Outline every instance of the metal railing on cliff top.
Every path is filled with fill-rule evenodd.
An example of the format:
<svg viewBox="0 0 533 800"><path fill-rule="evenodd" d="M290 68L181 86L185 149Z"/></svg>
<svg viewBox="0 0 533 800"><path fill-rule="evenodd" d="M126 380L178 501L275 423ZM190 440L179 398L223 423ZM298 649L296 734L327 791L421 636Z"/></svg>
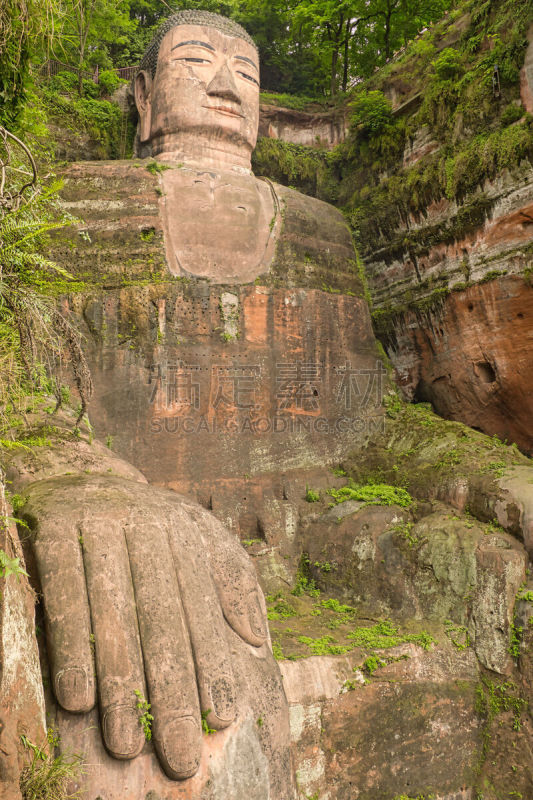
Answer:
<svg viewBox="0 0 533 800"><path fill-rule="evenodd" d="M93 72L81 69L54 59L49 59L39 68L39 74L44 77L51 78L61 72L68 71L92 81L98 85L100 70L98 64ZM119 78L126 80L131 80L135 75L138 69L138 65L119 68L113 68L110 70L116 73Z"/></svg>

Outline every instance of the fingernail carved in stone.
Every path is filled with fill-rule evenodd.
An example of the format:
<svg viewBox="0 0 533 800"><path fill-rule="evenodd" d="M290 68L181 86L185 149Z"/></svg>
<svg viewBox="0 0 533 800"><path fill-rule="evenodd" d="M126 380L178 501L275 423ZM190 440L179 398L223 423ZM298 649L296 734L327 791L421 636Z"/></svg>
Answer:
<svg viewBox="0 0 533 800"><path fill-rule="evenodd" d="M176 780L184 780L195 775L199 767L202 744L202 737L200 725L193 717L180 717L169 722L163 729L161 745L165 761L164 768L168 776Z"/></svg>
<svg viewBox="0 0 533 800"><path fill-rule="evenodd" d="M105 744L112 755L119 759L131 759L138 755L142 749L145 739L143 731L139 721L139 714L137 709L130 706L122 705L105 711L102 725Z"/></svg>
<svg viewBox="0 0 533 800"><path fill-rule="evenodd" d="M81 712L90 710L94 705L94 694L92 685L89 684L89 678L86 672L83 668L75 667L70 667L57 673L55 683L55 689L56 697L59 703L65 710L75 712Z"/></svg>
<svg viewBox="0 0 533 800"><path fill-rule="evenodd" d="M250 598L249 605L249 618L251 630L258 640L256 646L262 645L267 638L267 634L263 611L257 592L253 592Z"/></svg>
<svg viewBox="0 0 533 800"><path fill-rule="evenodd" d="M223 728L228 726L235 719L235 699L233 682L230 677L223 676L219 678L211 683L209 692L211 700L210 708L211 712L207 718L209 723L218 728Z"/></svg>

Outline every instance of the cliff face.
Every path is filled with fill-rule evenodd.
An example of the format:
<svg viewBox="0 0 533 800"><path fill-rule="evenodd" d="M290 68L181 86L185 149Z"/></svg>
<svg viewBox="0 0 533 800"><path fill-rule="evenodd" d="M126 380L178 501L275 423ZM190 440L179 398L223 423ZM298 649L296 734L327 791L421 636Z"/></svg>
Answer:
<svg viewBox="0 0 533 800"><path fill-rule="evenodd" d="M525 3L515 14L509 3L499 2L479 9L467 1L425 33L353 93L348 138L326 157L310 149L297 151L280 142L261 140L256 156L258 168L342 207L350 223L369 279L375 331L385 347L406 398L430 400L440 414L514 441L528 453L533 445L527 421L531 416L533 395L526 365L531 353L531 276L533 201L532 58L531 3Z"/></svg>
<svg viewBox="0 0 533 800"><path fill-rule="evenodd" d="M276 186L284 211L275 257L268 271L252 284L224 286L209 281L170 275L165 259L158 173L140 162L74 163L64 173L63 203L83 222L53 238L49 253L75 277L56 286L64 310L80 319L96 390L90 413L96 435L146 474L150 481L182 492L211 510L237 535L254 561L267 595L273 647L281 666L290 712L293 757L301 795L366 800L432 793L438 798L471 798L482 780L505 783L511 774L501 760L505 748L521 748L531 729L524 709L530 672L528 632L510 647L520 615L529 620L530 603L519 596L533 542L529 461L522 454L461 425L444 422L423 407L406 408L390 394L380 405L387 386L347 228L332 206ZM506 285L511 297L518 275L465 289L492 311L485 326L507 325L507 311L488 299L494 287ZM84 741L75 723L58 715L66 744L103 755L98 730ZM512 786L529 792L531 760L527 753L511 763L522 771ZM386 493L376 504L349 498L353 483ZM492 377L473 343L462 347L465 371L475 355L479 376ZM240 797L248 790L229 772L215 781ZM484 742L496 730L502 744L489 762L484 755ZM195 797L191 786L174 785L171 796ZM500 703L496 721L487 710L492 691ZM109 792L113 781L102 770L98 793ZM469 375L472 410L482 396ZM136 771L122 767L134 793ZM492 337L494 348L506 349L500 333ZM346 502L336 503L335 491L347 492Z"/></svg>
<svg viewBox="0 0 533 800"><path fill-rule="evenodd" d="M17 574L15 570L7 575L2 567L0 579L0 793L5 800L22 800L19 785L20 774L36 758L30 749L25 747L23 738L40 748L47 750L44 700L36 636L34 627L35 609L35 597L25 574ZM7 509L3 482L0 486L0 500L2 511L0 522L0 552L10 560L18 559L19 567L23 569L24 559L15 523L5 524Z"/></svg>
<svg viewBox="0 0 533 800"><path fill-rule="evenodd" d="M84 220L79 231L60 232L51 245L54 259L75 275L74 291L62 300L64 310L74 312L82 325L95 388L91 413L96 435L141 469L151 482L188 494L218 515L243 540L259 540L270 549L264 570L268 587L276 587L289 566L278 550L280 540L287 536L285 555L298 562L292 539L297 511L293 502L287 499L294 475L299 490L305 492L305 474L318 466L337 461L383 424L381 401L387 378L376 343L348 228L335 208L282 187L277 187L283 218L274 259L267 273L251 284L226 286L169 274L165 261L158 175L130 162L74 164L64 174L63 200L70 212Z"/></svg>
<svg viewBox="0 0 533 800"><path fill-rule="evenodd" d="M379 135L370 136L362 116L333 156L299 146L324 135L323 121L271 110L256 157L272 177L343 205L366 264L373 301L374 324L409 399L429 400L443 415L472 425L441 420L424 404L406 406L389 391L348 229L332 207L277 186L284 222L272 266L253 283L232 286L168 273L160 211L162 184L156 162L75 163L66 169L63 202L82 223L53 237L48 254L75 276L52 287L63 308L80 322L95 384L91 418L96 435L158 484L178 490L213 512L241 541L254 562L267 595L271 639L290 708L292 750L300 797L370 800L430 796L438 800L532 796L531 716L533 587L527 570L533 547L532 461L483 430L531 451L531 220L533 216L532 129L527 116L530 48L520 83L517 63L523 61L524 11L502 3L476 9L473 3L450 16L376 76L366 87L392 101ZM251 783L245 746L251 730L264 731L262 714L248 728L209 736L209 748L232 754L204 788L210 798L263 796L267 788L259 772ZM133 760L100 772L87 798L139 791L139 767ZM65 743L86 751L93 765L106 756L94 710L94 729L59 711ZM143 784L146 794L195 799L201 790L187 783L161 783L161 774ZM83 481L112 471L89 460L71 466ZM496 62L502 66L502 103L494 102L490 75ZM22 449L25 484L35 479L30 456ZM472 52L480 79L466 80ZM239 667L245 679L251 655ZM89 456L98 447L86 436ZM383 110L382 96L369 99Z"/></svg>

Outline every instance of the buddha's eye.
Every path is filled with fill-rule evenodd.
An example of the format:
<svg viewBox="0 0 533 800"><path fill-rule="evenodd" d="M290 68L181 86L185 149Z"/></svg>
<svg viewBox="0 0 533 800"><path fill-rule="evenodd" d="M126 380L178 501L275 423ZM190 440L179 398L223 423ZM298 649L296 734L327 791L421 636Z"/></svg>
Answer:
<svg viewBox="0 0 533 800"><path fill-rule="evenodd" d="M191 63L206 64L210 64L211 62L207 59L200 58L196 57L182 57L178 59L175 60L185 61L183 62Z"/></svg>
<svg viewBox="0 0 533 800"><path fill-rule="evenodd" d="M253 83L257 85L259 85L258 81L252 76L248 74L238 70L237 73L238 74L246 80Z"/></svg>

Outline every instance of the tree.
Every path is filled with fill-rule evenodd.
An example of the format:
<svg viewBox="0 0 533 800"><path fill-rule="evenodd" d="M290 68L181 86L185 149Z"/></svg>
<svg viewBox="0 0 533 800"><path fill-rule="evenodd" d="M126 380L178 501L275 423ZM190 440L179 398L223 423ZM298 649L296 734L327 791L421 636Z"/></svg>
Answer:
<svg viewBox="0 0 533 800"><path fill-rule="evenodd" d="M78 72L78 90L82 95L82 71L89 66L114 66L109 54L113 47L127 44L128 36L133 33L135 26L130 17L130 0L63 0L64 20L59 38L63 50L70 62L75 62Z"/></svg>
<svg viewBox="0 0 533 800"><path fill-rule="evenodd" d="M42 49L45 43L54 34L54 19L58 16L61 0L2 0L0 4L0 122L11 127L15 126L19 112L24 103L28 84L30 59L36 50Z"/></svg>

